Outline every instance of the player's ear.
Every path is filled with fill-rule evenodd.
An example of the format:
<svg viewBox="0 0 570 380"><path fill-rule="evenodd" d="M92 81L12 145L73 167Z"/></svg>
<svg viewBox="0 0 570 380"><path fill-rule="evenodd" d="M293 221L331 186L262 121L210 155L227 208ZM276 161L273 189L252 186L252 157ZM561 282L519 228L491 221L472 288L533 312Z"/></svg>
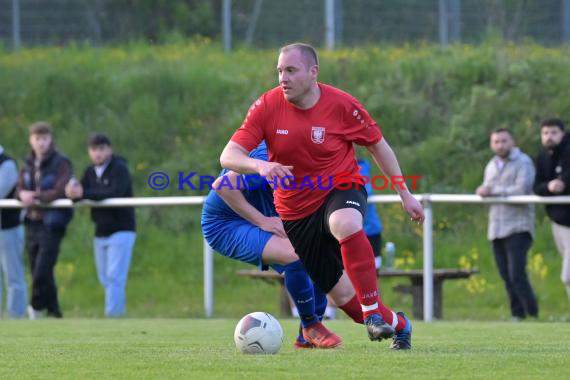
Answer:
<svg viewBox="0 0 570 380"><path fill-rule="evenodd" d="M315 78L317 77L319 70L319 66L317 65L313 65L312 67L311 65L310 71L311 75Z"/></svg>

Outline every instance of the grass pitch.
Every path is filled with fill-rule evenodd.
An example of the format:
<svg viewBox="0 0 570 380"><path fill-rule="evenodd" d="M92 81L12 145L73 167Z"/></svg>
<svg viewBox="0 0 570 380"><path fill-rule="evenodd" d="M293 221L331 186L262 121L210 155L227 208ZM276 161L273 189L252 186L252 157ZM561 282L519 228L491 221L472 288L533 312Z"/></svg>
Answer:
<svg viewBox="0 0 570 380"><path fill-rule="evenodd" d="M273 356L249 356L237 353L233 341L233 331L237 320L222 319L206 320L159 319L81 320L0 321L0 379L207 379L310 379L385 378L394 377L408 379L537 379L566 377L570 355L570 324L530 322L518 323L478 322L458 322L414 323L413 350L409 352L391 352L388 342L368 342L363 327L346 321L331 321L326 324L344 338L344 348L335 350L309 350L295 351L291 345L297 330L297 322L293 320L281 320L285 334L285 341L280 352Z"/></svg>

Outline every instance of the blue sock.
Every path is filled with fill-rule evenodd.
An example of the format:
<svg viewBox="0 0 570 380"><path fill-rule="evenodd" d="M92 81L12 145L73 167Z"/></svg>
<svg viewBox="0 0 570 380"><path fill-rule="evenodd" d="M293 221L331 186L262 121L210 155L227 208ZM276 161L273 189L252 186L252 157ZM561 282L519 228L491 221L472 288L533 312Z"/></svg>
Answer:
<svg viewBox="0 0 570 380"><path fill-rule="evenodd" d="M325 293L320 290L316 284L313 284L314 291L315 307L315 312L319 319L320 320L322 320L328 303L328 301Z"/></svg>
<svg viewBox="0 0 570 380"><path fill-rule="evenodd" d="M305 328L319 321L315 313L315 302L313 284L306 272L303 265L300 260L284 265L285 285L297 308L300 316L302 326Z"/></svg>

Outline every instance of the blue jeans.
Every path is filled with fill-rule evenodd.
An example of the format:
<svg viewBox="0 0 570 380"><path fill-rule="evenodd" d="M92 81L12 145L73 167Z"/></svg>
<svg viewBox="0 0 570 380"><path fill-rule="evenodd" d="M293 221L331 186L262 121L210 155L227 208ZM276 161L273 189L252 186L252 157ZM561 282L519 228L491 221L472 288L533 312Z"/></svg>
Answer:
<svg viewBox="0 0 570 380"><path fill-rule="evenodd" d="M110 317L118 317L124 315L125 311L126 295L126 285L133 247L136 237L135 232L129 231L119 231L107 237L99 237L94 239L94 250L96 267L98 278L105 291L105 316Z"/></svg>
<svg viewBox="0 0 570 380"><path fill-rule="evenodd" d="M1 315L2 297L2 287L4 283L7 293L6 299L8 318L20 318L25 317L27 304L27 286L25 278L23 257L24 237L24 231L22 225L8 229L0 230L0 313Z"/></svg>

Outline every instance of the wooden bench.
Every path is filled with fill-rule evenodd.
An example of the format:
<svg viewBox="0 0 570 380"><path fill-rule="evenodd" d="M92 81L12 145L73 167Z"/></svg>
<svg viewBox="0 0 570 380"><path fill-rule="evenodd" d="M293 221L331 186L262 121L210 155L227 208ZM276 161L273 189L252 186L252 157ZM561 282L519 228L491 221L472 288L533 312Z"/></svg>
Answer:
<svg viewBox="0 0 570 380"><path fill-rule="evenodd" d="M408 277L411 283L407 285L397 285L392 289L397 292L412 295L413 305L413 309L412 314L415 319L423 319L424 315L423 310L423 282L424 278L423 274L423 270L382 270L377 271L378 277ZM449 269L433 269L433 276L434 280L433 289L433 301L434 305L433 316L437 319L442 319L443 299L442 286L444 281L450 279L466 279L475 274L480 272L476 269L471 270Z"/></svg>
<svg viewBox="0 0 570 380"><path fill-rule="evenodd" d="M412 295L413 305L413 317L416 319L423 319L423 270L386 270L382 269L376 272L379 278L400 277L406 277L410 279L410 284L404 285L405 284L397 285L392 289L397 292ZM434 317L437 319L442 319L443 298L442 287L444 281L450 279L466 279L475 274L480 272L476 269L471 270L449 269L434 269L433 273L434 281L433 293L434 305ZM240 270L236 275L255 279L259 279L271 283L280 283L280 311L282 316L291 316L288 294L284 286L284 279L282 275L272 271Z"/></svg>

